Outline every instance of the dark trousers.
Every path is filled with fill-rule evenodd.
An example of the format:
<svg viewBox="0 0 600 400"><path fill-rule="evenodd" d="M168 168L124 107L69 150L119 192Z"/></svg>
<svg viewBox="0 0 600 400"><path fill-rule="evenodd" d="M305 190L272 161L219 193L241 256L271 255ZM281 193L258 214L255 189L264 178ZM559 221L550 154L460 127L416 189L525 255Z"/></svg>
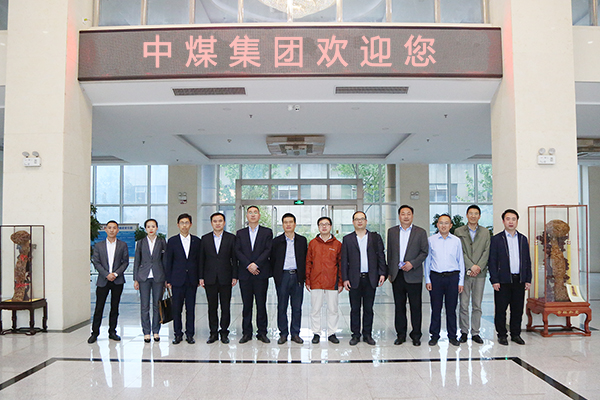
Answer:
<svg viewBox="0 0 600 400"><path fill-rule="evenodd" d="M159 303L163 295L164 281L158 282L151 278L144 281L139 281L140 301L140 306L142 329L144 335L150 335L151 330L153 334L159 334L160 328ZM152 304L152 323L150 320L150 304Z"/></svg>
<svg viewBox="0 0 600 400"><path fill-rule="evenodd" d="M399 271L398 275L392 284L395 306L395 327L398 338L406 339L407 327L406 304L408 298L410 309L412 330L410 334L411 339L415 340L419 340L422 335L421 327L422 323L422 283L408 283L405 281L403 271Z"/></svg>
<svg viewBox="0 0 600 400"><path fill-rule="evenodd" d="M442 307L445 302L446 319L448 338L452 338L456 339L457 333L457 321L456 310L458 302L459 292L458 294L459 272L452 275L446 275L438 274L432 271L430 275L432 290L430 291L431 305L431 321L429 330L432 339L439 339L441 327L441 315Z"/></svg>
<svg viewBox="0 0 600 400"><path fill-rule="evenodd" d="M219 326L218 309L219 302L220 302L221 308L220 332L222 336L226 336L229 334L230 316L230 305L232 293L232 288L231 283L224 285L218 283L205 286L206 294L208 305L208 315L210 335L217 335Z"/></svg>
<svg viewBox="0 0 600 400"><path fill-rule="evenodd" d="M193 338L195 331L195 304L196 300L197 284L187 282L182 286L172 286L173 321L174 329L174 335L177 337L183 337L182 326L182 317L183 307L185 303L186 315L186 329L185 333L188 338Z"/></svg>
<svg viewBox="0 0 600 400"><path fill-rule="evenodd" d="M249 279L240 281L240 288L243 304L243 310L242 333L245 336L251 336L253 331L252 320L253 303L256 301L257 313L256 319L257 329L257 333L265 335L267 334L267 318L266 303L269 279L264 279L251 276Z"/></svg>
<svg viewBox="0 0 600 400"><path fill-rule="evenodd" d="M500 291L494 291L495 315L495 325L498 337L507 337L506 318L506 312L509 305L510 307L510 330L511 336L519 336L521 332L521 326L525 295L525 283L521 283L519 275L512 275L513 283L500 283Z"/></svg>
<svg viewBox="0 0 600 400"><path fill-rule="evenodd" d="M122 292L123 292L124 284L115 284L114 282L108 281L104 287L97 286L96 291L96 302L92 326L92 334L98 336L101 324L104 308L109 292L111 295L111 305L109 317L109 334L111 333L116 334L116 330L119 312L119 305Z"/></svg>
<svg viewBox="0 0 600 400"><path fill-rule="evenodd" d="M354 337L360 338L361 332L361 320L360 316L361 304L363 309L362 334L364 336L371 336L372 332L373 316L373 307L376 289L371 286L368 276L363 277L361 276L359 283L358 288L351 288L349 294L351 310L350 314L351 318L350 324L353 338Z"/></svg>
<svg viewBox="0 0 600 400"><path fill-rule="evenodd" d="M278 328L282 337L287 337L290 331L292 336L299 335L301 326L301 316L304 288L302 284L298 282L297 276L296 272L292 274L284 270L280 284L276 287L278 299ZM291 299L291 326L289 331L288 329L288 319L287 314L288 304Z"/></svg>

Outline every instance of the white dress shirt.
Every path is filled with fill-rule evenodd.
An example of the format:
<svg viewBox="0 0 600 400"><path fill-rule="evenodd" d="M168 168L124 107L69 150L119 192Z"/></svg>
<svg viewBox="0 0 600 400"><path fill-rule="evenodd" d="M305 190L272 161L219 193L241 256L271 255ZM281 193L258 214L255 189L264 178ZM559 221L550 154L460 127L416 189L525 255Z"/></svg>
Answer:
<svg viewBox="0 0 600 400"><path fill-rule="evenodd" d="M156 237L155 236L154 241L151 240L149 236L147 236L147 238L149 249L150 255L152 256L156 241ZM148 279L152 279L153 277L152 267L149 272Z"/></svg>
<svg viewBox="0 0 600 400"><path fill-rule="evenodd" d="M291 239L286 236L285 235L286 241L286 251L283 269L286 270L296 270L297 268L295 253L295 248L294 243L295 235L293 239Z"/></svg>
<svg viewBox="0 0 600 400"><path fill-rule="evenodd" d="M219 252L221 243L223 235L223 233L222 231L220 235L217 235L213 230L213 236L215 247L215 248L217 255Z"/></svg>
<svg viewBox="0 0 600 400"><path fill-rule="evenodd" d="M512 274L520 274L520 261L519 246L519 242L518 235L516 231L514 235L510 235L509 233L505 231L508 246L510 269Z"/></svg>
<svg viewBox="0 0 600 400"><path fill-rule="evenodd" d="M357 237L360 253L360 272L363 273L368 273L369 266L368 265L367 242L368 244L368 231L364 236L363 238Z"/></svg>
<svg viewBox="0 0 600 400"><path fill-rule="evenodd" d="M191 242L191 236L189 233L187 237L185 237L181 234L180 233L180 238L183 246L186 257L187 259L189 256L189 254Z"/></svg>
<svg viewBox="0 0 600 400"><path fill-rule="evenodd" d="M398 267L401 268L405 264L404 260L407 248L407 245L409 240L413 225L412 224L405 230L400 224L399 229L399 262Z"/></svg>
<svg viewBox="0 0 600 400"><path fill-rule="evenodd" d="M116 249L116 243L117 243L116 239L112 242L111 242L107 239L106 238L107 253L108 255L109 273L113 273L113 267Z"/></svg>

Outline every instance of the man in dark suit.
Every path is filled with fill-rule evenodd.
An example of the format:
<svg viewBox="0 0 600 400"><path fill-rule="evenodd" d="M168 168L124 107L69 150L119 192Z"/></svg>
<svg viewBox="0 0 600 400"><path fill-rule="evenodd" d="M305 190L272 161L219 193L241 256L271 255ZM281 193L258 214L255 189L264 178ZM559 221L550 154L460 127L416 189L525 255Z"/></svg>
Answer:
<svg viewBox="0 0 600 400"><path fill-rule="evenodd" d="M505 230L493 236L491 240L488 268L490 275L490 280L494 289L495 316L494 318L499 344L508 346L506 323L506 310L510 304L510 325L511 341L521 345L526 344L520 335L523 310L524 306L525 291L530 288L532 276L529 246L527 238L517 231L519 215L516 210L508 209L501 214Z"/></svg>
<svg viewBox="0 0 600 400"><path fill-rule="evenodd" d="M385 259L383 242L381 236L375 232L371 232L366 229L367 223L366 213L357 210L353 216L354 232L344 236L342 244L341 265L341 270L344 286L349 292L351 311L351 325L352 337L349 345L356 345L360 341L361 331L361 320L360 316L361 302L363 309L363 326L362 330L363 340L370 345L375 345L376 341L372 337L373 307L376 289L385 282L387 270Z"/></svg>
<svg viewBox="0 0 600 400"><path fill-rule="evenodd" d="M105 226L105 231L107 235L107 240L95 243L92 260L93 264L98 273L96 293L96 304L93 318L91 335L88 340L90 344L96 342L99 332L104 308L109 291L111 295L111 307L109 317L109 338L116 341L122 340L116 333L116 329L119 312L119 305L125 282L124 273L129 264L129 259L128 248L126 243L116 238L119 229L116 221L111 220Z"/></svg>
<svg viewBox="0 0 600 400"><path fill-rule="evenodd" d="M254 301L256 301L257 313L256 319L257 329L257 339L265 343L270 343L267 334L267 318L266 303L268 287L268 280L271 275L271 268L269 259L271 251L273 235L271 229L259 225L260 212L257 206L250 206L247 210L246 216L249 227L238 230L236 234L236 255L239 266L239 281L243 305L243 319L241 344L245 343L252 339L252 310Z"/></svg>
<svg viewBox="0 0 600 400"><path fill-rule="evenodd" d="M271 257L271 263L278 296L278 327L281 334L277 344L284 344L287 340L288 335L291 330L291 341L302 345L303 339L299 336L301 325L301 315L306 269L307 239L303 236L295 233L296 219L292 213L285 213L282 218L284 233L273 239ZM290 299L292 312L291 325L288 330L287 310Z"/></svg>
<svg viewBox="0 0 600 400"><path fill-rule="evenodd" d="M199 277L201 286L205 288L207 298L210 335L206 343L210 344L218 341L218 329L219 325L218 306L220 299L221 310L220 333L222 343L229 344L230 306L232 287L236 285L238 276L237 261L235 253L235 235L225 231L225 215L218 212L211 215L210 219L213 231L202 236Z"/></svg>
<svg viewBox="0 0 600 400"><path fill-rule="evenodd" d="M172 288L173 302L173 314L174 336L173 344L178 344L183 340L182 323L182 314L184 302L186 311L186 341L190 344L195 343L194 337L195 329L195 305L197 288L199 284L200 238L189 233L192 223L192 217L188 214L180 214L176 223L181 233L169 238L167 245L165 271L167 286Z"/></svg>
<svg viewBox="0 0 600 400"><path fill-rule="evenodd" d="M400 345L406 341L407 325L406 306L407 296L410 308L412 330L409 334L414 346L420 346L422 333L421 329L422 321L422 298L423 264L428 254L428 238L425 230L413 224L414 209L408 205L402 205L398 210L398 214L400 225L389 228L387 238L387 258L389 270L389 279L392 283L395 306L395 327L397 335L394 345Z"/></svg>

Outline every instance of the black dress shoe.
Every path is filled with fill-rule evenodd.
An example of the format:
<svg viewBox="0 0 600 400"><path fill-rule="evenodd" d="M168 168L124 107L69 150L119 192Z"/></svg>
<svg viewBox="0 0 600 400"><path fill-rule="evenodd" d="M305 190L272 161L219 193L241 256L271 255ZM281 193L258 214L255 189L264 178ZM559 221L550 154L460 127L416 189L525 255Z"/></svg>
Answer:
<svg viewBox="0 0 600 400"><path fill-rule="evenodd" d="M466 333L462 333L460 339L458 340L462 343L466 343L468 339L468 335Z"/></svg>
<svg viewBox="0 0 600 400"><path fill-rule="evenodd" d="M160 337L157 333L154 337L154 341L157 342L161 341L160 340Z"/></svg>
<svg viewBox="0 0 600 400"><path fill-rule="evenodd" d="M87 343L92 344L96 342L98 335L93 334L88 338Z"/></svg>
<svg viewBox="0 0 600 400"><path fill-rule="evenodd" d="M253 338L249 335L243 335L241 339L240 337L239 343L242 344L246 343L252 339Z"/></svg>
<svg viewBox="0 0 600 400"><path fill-rule="evenodd" d="M453 345L454 346L460 346L460 341L455 338L449 338L449 343Z"/></svg>
<svg viewBox="0 0 600 400"><path fill-rule="evenodd" d="M194 338L192 337L194 336L187 336L186 339L187 343L190 344L194 344L195 342Z"/></svg>
<svg viewBox="0 0 600 400"><path fill-rule="evenodd" d="M359 337L353 336L352 337L349 342L350 345L353 346L358 344L360 340Z"/></svg>
<svg viewBox="0 0 600 400"><path fill-rule="evenodd" d="M283 336L279 336L281 337L278 339L277 343L281 345L282 344L286 343L287 341L287 337Z"/></svg>
<svg viewBox="0 0 600 400"><path fill-rule="evenodd" d="M518 336L511 336L511 341L516 343L520 345L525 345L525 342L520 336L516 335Z"/></svg>
<svg viewBox="0 0 600 400"><path fill-rule="evenodd" d="M333 334L329 336L328 339L331 343L338 344L339 344L339 339L335 336L337 335Z"/></svg>
<svg viewBox="0 0 600 400"><path fill-rule="evenodd" d="M121 337L119 336L115 333L111 333L108 335L109 339L116 341L121 341Z"/></svg>
<svg viewBox="0 0 600 400"><path fill-rule="evenodd" d="M374 339L369 335L364 335L363 337L363 341L370 345L375 345L376 343Z"/></svg>
<svg viewBox="0 0 600 400"><path fill-rule="evenodd" d="M262 342L267 344L270 343L270 339L264 334L259 334L256 336L258 340Z"/></svg>
<svg viewBox="0 0 600 400"><path fill-rule="evenodd" d="M508 342L507 337L498 337L498 343L501 345L507 346L508 344Z"/></svg>
<svg viewBox="0 0 600 400"><path fill-rule="evenodd" d="M211 344L217 341L218 339L218 335L216 334L211 334L208 339L206 343L209 344Z"/></svg>
<svg viewBox="0 0 600 400"><path fill-rule="evenodd" d="M398 338L394 341L394 345L399 345L403 344L406 340L405 338L397 337Z"/></svg>
<svg viewBox="0 0 600 400"><path fill-rule="evenodd" d="M315 333L311 341L313 345L314 344L318 344L320 341L320 335L316 334Z"/></svg>
<svg viewBox="0 0 600 400"><path fill-rule="evenodd" d="M414 339L412 340L413 346L417 346L417 347L421 345L421 343L420 339Z"/></svg>
<svg viewBox="0 0 600 400"><path fill-rule="evenodd" d="M435 338L431 338L428 343L430 345L428 346L433 346L437 345L439 339Z"/></svg>
<svg viewBox="0 0 600 400"><path fill-rule="evenodd" d="M221 337L221 341L223 344L227 344L230 343L230 338L229 340L228 335L222 335Z"/></svg>
<svg viewBox="0 0 600 400"><path fill-rule="evenodd" d="M149 343L151 342L151 338L149 337L145 337L144 340L145 343Z"/></svg>
<svg viewBox="0 0 600 400"><path fill-rule="evenodd" d="M302 338L298 335L292 335L291 340L292 341L298 344L303 344L304 342Z"/></svg>
<svg viewBox="0 0 600 400"><path fill-rule="evenodd" d="M480 335L473 335L472 337L472 341L478 344L482 344L484 343L482 337L481 339Z"/></svg>
<svg viewBox="0 0 600 400"><path fill-rule="evenodd" d="M176 345L182 342L182 336L175 336L172 342L175 346Z"/></svg>

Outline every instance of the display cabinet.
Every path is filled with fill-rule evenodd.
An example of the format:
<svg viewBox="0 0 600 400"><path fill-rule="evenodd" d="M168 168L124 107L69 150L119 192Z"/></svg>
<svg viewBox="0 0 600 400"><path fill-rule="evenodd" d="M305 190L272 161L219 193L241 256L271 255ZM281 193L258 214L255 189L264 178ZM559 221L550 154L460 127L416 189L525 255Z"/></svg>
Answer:
<svg viewBox="0 0 600 400"><path fill-rule="evenodd" d="M586 205L541 205L529 207L529 239L532 262L532 280L526 307L526 312L528 317L527 330L540 332L542 336L552 336L556 334L577 334L590 335L589 323L591 319L591 310L589 300L588 218ZM548 325L549 314L567 318L565 324ZM582 326L572 324L571 319L585 313L585 319ZM533 325L533 313L542 315L542 325Z"/></svg>
<svg viewBox="0 0 600 400"><path fill-rule="evenodd" d="M39 331L47 331L47 303L45 293L45 230L43 225L0 225L0 334L13 333L19 333L34 334ZM29 326L24 328L17 328L17 312L22 310L29 311ZM2 324L2 310L12 311L12 325L10 329L4 330ZM42 328L36 328L34 311L39 308L43 309Z"/></svg>

